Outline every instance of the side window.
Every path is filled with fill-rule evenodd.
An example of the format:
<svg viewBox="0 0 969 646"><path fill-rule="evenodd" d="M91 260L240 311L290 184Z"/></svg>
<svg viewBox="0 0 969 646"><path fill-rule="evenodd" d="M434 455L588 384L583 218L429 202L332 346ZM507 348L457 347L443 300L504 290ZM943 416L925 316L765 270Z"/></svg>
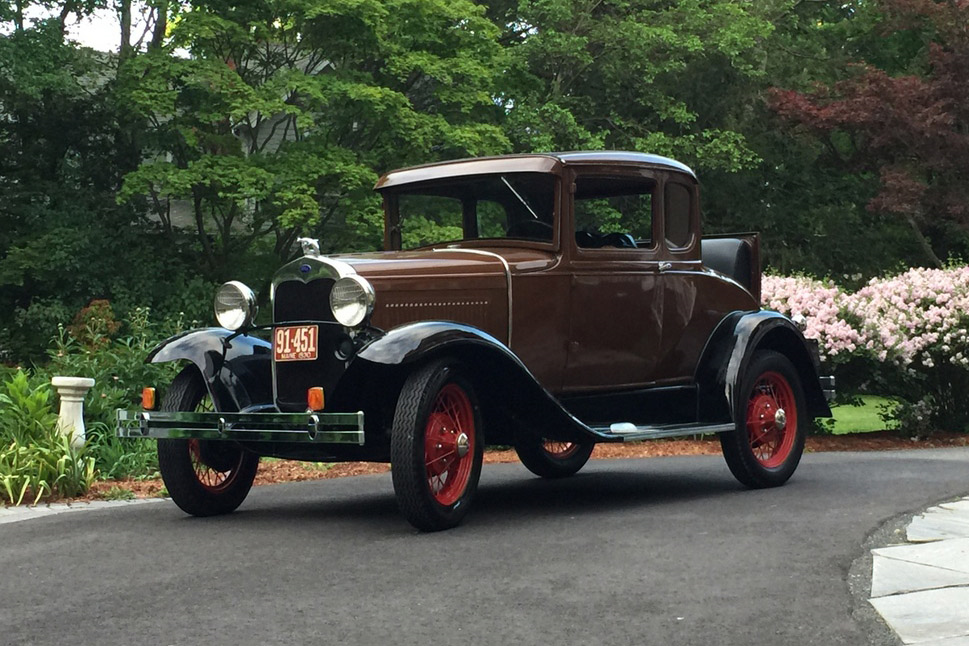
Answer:
<svg viewBox="0 0 969 646"><path fill-rule="evenodd" d="M666 184L666 209L664 225L665 237L667 244L670 248L683 248L689 246L692 239L691 222L692 202L690 189L682 184L670 182Z"/></svg>
<svg viewBox="0 0 969 646"><path fill-rule="evenodd" d="M652 213L654 182L641 178L591 176L577 178L574 199L575 240L580 248L644 248L652 246Z"/></svg>

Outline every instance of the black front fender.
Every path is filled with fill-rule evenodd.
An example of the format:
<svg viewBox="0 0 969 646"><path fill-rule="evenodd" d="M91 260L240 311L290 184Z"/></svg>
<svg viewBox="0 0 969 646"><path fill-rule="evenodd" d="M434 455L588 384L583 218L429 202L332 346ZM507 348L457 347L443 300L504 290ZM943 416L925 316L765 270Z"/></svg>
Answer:
<svg viewBox="0 0 969 646"><path fill-rule="evenodd" d="M362 349L348 367L338 393L341 405L348 406L351 389L357 393L369 392L368 400L383 399L383 405L369 408L383 408L385 424L389 422L400 386L416 365L445 356L457 359L464 365L482 402L482 409L491 419L486 421L489 444L513 444L516 432L530 432L552 439L574 440L598 438L587 426L573 416L544 388L515 354L496 338L474 327L446 321L431 321L405 325L391 330Z"/></svg>
<svg viewBox="0 0 969 646"><path fill-rule="evenodd" d="M267 341L245 334L238 335L224 328L207 328L190 331L167 339L153 349L145 361L149 363L161 363L179 361L187 361L195 365L202 375L217 411L229 412L240 411L257 404L272 403L271 361L272 357L271 345Z"/></svg>
<svg viewBox="0 0 969 646"><path fill-rule="evenodd" d="M704 421L723 421L733 418L737 403L735 392L755 353L760 350L772 350L784 355L793 363L800 377L806 400L808 414L812 417L830 417L831 413L819 380L817 356L799 329L788 317L774 311L762 310L754 312L733 312L723 319L708 343L696 373L696 380L700 387L700 415Z"/></svg>

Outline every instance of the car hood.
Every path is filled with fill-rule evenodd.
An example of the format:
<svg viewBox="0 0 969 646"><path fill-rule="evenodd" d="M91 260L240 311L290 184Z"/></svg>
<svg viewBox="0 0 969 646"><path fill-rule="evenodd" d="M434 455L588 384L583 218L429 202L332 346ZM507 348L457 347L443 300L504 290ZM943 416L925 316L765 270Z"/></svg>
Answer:
<svg viewBox="0 0 969 646"><path fill-rule="evenodd" d="M340 255L333 257L352 266L357 273L365 277L376 285L387 280L404 280L411 277L427 280L437 277L444 278L495 277L501 279L501 284L505 285L506 275L506 263L496 254L474 250L450 249L441 250Z"/></svg>
<svg viewBox="0 0 969 646"><path fill-rule="evenodd" d="M496 254L474 250L444 249L412 252L392 252L338 256L337 259L352 266L354 270L372 284L377 295L372 320L373 325L386 330L417 321L452 321L474 326L504 341L509 337L509 303L510 273L506 261Z"/></svg>

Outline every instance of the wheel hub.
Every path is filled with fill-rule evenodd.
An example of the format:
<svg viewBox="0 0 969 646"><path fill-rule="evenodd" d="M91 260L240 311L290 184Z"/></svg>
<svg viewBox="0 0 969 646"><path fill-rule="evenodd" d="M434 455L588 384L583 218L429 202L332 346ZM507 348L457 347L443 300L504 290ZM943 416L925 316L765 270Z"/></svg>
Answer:
<svg viewBox="0 0 969 646"><path fill-rule="evenodd" d="M459 458L463 458L469 452L470 448L470 442L469 438L466 433L461 432L458 436L456 440L457 453Z"/></svg>
<svg viewBox="0 0 969 646"><path fill-rule="evenodd" d="M782 431L786 428L787 422L787 418L785 410L782 408L778 408L774 415L774 423L777 430Z"/></svg>

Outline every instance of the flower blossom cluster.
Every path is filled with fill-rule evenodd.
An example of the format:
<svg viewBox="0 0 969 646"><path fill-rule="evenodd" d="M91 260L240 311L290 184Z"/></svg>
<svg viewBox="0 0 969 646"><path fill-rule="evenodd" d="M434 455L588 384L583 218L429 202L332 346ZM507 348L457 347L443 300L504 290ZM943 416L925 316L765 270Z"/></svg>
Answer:
<svg viewBox="0 0 969 646"><path fill-rule="evenodd" d="M765 275L762 280L762 300L764 307L780 312L792 318L803 317L805 324L803 332L806 338L818 340L822 358L830 358L854 352L862 343L861 334L841 316L847 294L835 285L803 276L787 277Z"/></svg>
<svg viewBox="0 0 969 646"><path fill-rule="evenodd" d="M793 317L804 317L806 324L804 331L805 337L818 340L822 358L834 358L859 351L882 361L890 361L904 368L916 367L933 368L942 360L963 368L969 368L969 266L946 269L911 269L897 276L872 279L865 287L849 295L833 284L804 277L764 276L762 285L763 306Z"/></svg>
<svg viewBox="0 0 969 646"><path fill-rule="evenodd" d="M865 348L881 361L890 360L904 367L914 364L932 368L940 361L947 361L962 368L969 368L969 267L958 267L947 269L911 269L894 277L873 279L863 288L848 298L844 306L864 324L861 332Z"/></svg>

